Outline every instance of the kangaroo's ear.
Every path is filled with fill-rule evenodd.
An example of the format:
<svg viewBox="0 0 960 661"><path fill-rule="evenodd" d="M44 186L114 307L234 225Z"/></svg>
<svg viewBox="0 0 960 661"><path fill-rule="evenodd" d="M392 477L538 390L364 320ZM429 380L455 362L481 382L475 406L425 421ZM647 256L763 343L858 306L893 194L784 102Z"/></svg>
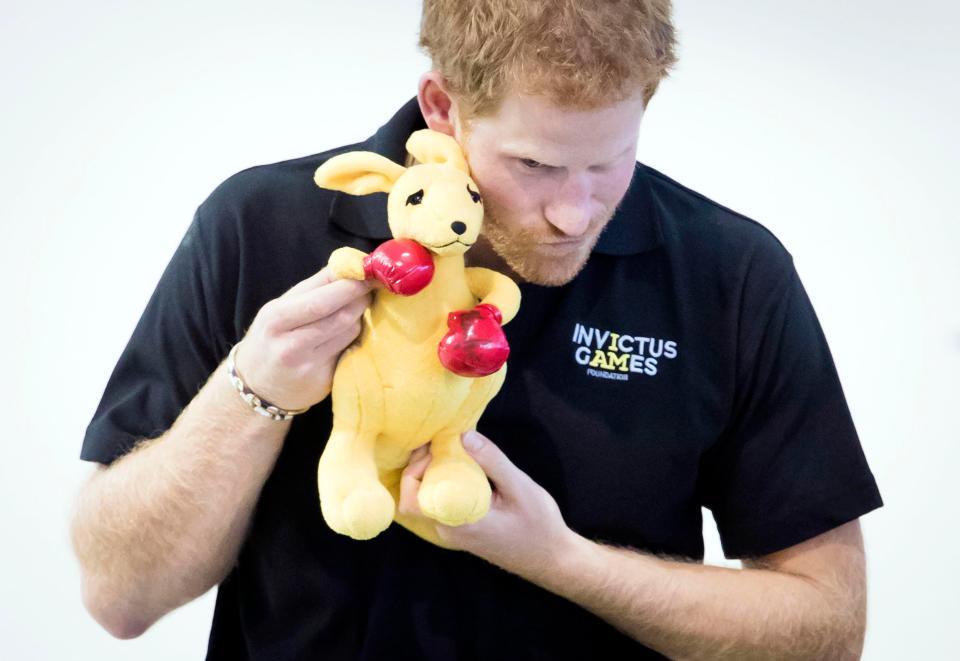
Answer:
<svg viewBox="0 0 960 661"><path fill-rule="evenodd" d="M316 170L314 180L319 187L342 191L354 195L361 195L377 192L390 192L395 182L406 171L404 167L377 153L364 151L356 151L335 156L329 159Z"/></svg>
<svg viewBox="0 0 960 661"><path fill-rule="evenodd" d="M465 173L469 174L467 162L459 145L454 138L443 133L429 129L422 129L412 133L406 144L407 151L411 154L421 163L447 164L457 168Z"/></svg>

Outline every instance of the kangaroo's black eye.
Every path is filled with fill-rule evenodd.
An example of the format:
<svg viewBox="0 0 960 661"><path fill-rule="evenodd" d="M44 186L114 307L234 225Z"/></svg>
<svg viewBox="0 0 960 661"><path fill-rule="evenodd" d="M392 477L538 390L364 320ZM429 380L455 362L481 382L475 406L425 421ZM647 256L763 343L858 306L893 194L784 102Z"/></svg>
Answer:
<svg viewBox="0 0 960 661"><path fill-rule="evenodd" d="M474 203L481 203L481 197L479 193L470 189L469 185L467 185L467 189L469 194L470 194L471 198Z"/></svg>
<svg viewBox="0 0 960 661"><path fill-rule="evenodd" d="M424 191L421 189L414 193L409 196L406 201L406 205L417 205L421 204L423 199Z"/></svg>

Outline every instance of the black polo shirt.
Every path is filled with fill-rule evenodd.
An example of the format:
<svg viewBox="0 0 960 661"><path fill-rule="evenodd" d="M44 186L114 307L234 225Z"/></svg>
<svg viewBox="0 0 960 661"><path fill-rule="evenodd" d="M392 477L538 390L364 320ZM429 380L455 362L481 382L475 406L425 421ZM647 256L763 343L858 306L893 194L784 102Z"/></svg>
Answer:
<svg viewBox="0 0 960 661"><path fill-rule="evenodd" d="M521 312L504 328L512 349L506 383L480 420L479 429L556 499L569 527L590 538L661 554L703 559L701 505L712 509L727 557L762 555L793 545L882 506L880 495L864 457L824 335L786 249L767 229L638 163L629 192L580 275L562 288L523 284ZM654 658L658 656L584 610L467 553L441 550L395 525L371 541L357 541L331 532L320 515L315 470L332 422L329 398L295 419L273 472L267 480L237 565L219 588L208 659L465 659ZM384 194L357 197L320 189L312 182L315 168L335 153L367 148L403 163L405 137L425 124L413 99L368 141L324 153L242 171L222 183L199 208L119 359L84 438L81 458L109 464L140 440L164 433L249 326L262 305L322 268L332 250L345 244L367 251L388 237Z"/></svg>

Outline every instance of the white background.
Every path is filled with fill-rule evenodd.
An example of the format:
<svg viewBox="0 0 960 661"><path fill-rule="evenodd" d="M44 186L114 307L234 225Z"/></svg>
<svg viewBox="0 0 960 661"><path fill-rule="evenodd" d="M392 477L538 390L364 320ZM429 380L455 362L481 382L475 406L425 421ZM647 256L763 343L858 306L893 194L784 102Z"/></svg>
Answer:
<svg viewBox="0 0 960 661"><path fill-rule="evenodd" d="M411 95L427 60L416 50L419 2L244 1L129 3L89 0L85 3L4 1L0 15L0 223L0 275L3 279L3 462L0 466L3 541L0 548L0 656L9 659L143 659L202 658L209 628L214 592L163 619L138 640L118 642L99 629L80 606L78 572L67 541L68 504L89 467L78 459L81 439L108 377L198 203L225 177L248 166L301 156L365 138ZM868 659L951 658L960 583L957 567L958 374L960 363L960 233L953 218L959 173L957 4L945 0L768 2L677 0L681 63L653 101L644 122L639 157L673 178L767 225L790 249L827 334L862 441L887 506L863 518L870 573ZM715 531L708 527L709 561L721 562Z"/></svg>

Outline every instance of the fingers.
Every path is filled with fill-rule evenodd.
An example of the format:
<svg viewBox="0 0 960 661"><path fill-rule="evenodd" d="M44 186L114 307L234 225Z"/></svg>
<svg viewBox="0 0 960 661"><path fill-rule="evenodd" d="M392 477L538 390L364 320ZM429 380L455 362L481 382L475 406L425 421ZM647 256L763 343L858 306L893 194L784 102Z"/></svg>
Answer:
<svg viewBox="0 0 960 661"><path fill-rule="evenodd" d="M322 355L329 356L337 356L352 344L360 334L361 330L361 324L358 319L354 326L348 328L331 337L315 335L320 339L320 343L313 347L313 351Z"/></svg>
<svg viewBox="0 0 960 661"><path fill-rule="evenodd" d="M357 336L361 329L361 320L364 312L370 303L370 295L353 300L331 314L321 319L299 327L290 332L295 342L317 348L327 343L338 344L345 339L344 347L350 344Z"/></svg>
<svg viewBox="0 0 960 661"><path fill-rule="evenodd" d="M316 288L334 281L335 279L329 266L325 267L310 277L296 284L287 291L285 295L294 294Z"/></svg>
<svg viewBox="0 0 960 661"><path fill-rule="evenodd" d="M509 499L517 496L525 486L533 483L532 479L525 473L515 466L503 452L492 441L476 431L467 431L462 436L463 447L474 460L478 463L501 496Z"/></svg>
<svg viewBox="0 0 960 661"><path fill-rule="evenodd" d="M408 465L402 473L400 487L400 501L398 505L398 509L402 514L422 516L417 499L419 488L424 474L432 459L428 445L423 445L412 453Z"/></svg>
<svg viewBox="0 0 960 661"><path fill-rule="evenodd" d="M428 442L415 449L411 454L408 460L408 466L424 456L430 454L430 443Z"/></svg>
<svg viewBox="0 0 960 661"><path fill-rule="evenodd" d="M358 300L364 301L363 307L369 304L371 285L365 282L352 280L337 280L317 287L301 291L292 295L285 295L272 301L271 318L269 330L277 334L295 329L329 317L345 306Z"/></svg>

